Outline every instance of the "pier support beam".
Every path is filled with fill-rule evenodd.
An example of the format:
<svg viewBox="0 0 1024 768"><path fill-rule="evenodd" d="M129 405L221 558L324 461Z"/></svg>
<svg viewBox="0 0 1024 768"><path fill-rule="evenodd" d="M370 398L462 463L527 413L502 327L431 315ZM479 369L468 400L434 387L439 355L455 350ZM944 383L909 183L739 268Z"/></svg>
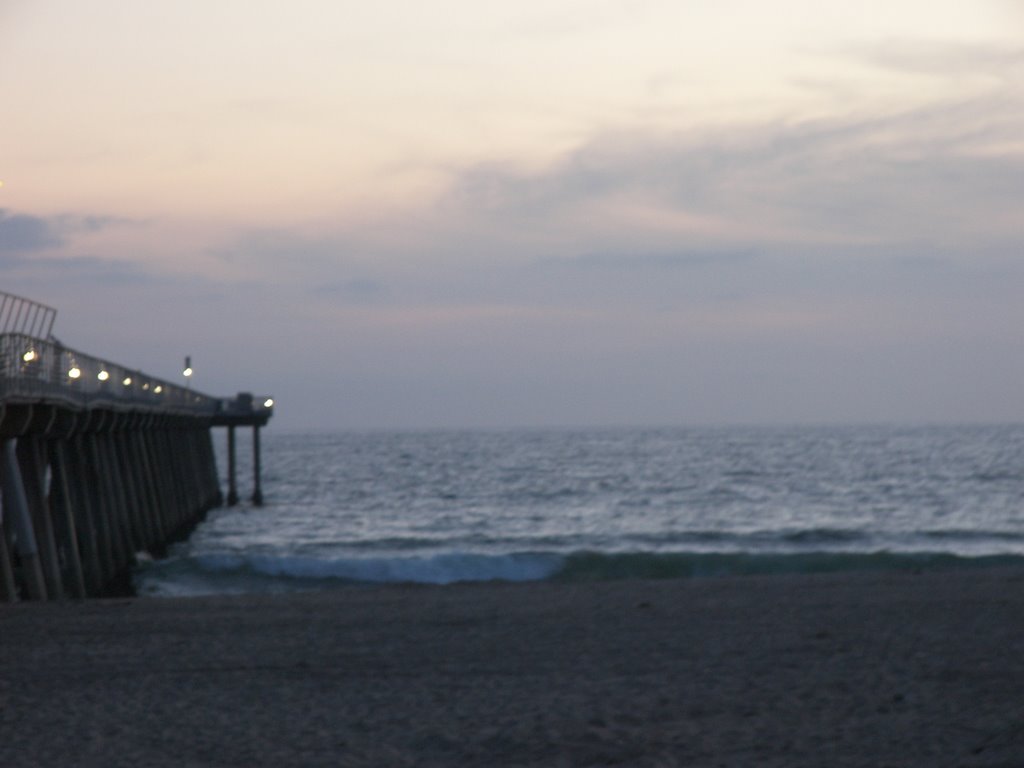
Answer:
<svg viewBox="0 0 1024 768"><path fill-rule="evenodd" d="M228 485L227 506L236 506L239 500L237 489L236 454L235 426L227 426L228 438Z"/></svg>
<svg viewBox="0 0 1024 768"><path fill-rule="evenodd" d="M260 434L260 427L257 425L253 425L253 460L254 482L254 490L252 498L252 503L256 506L262 506L263 502L263 496L261 488L261 457Z"/></svg>
<svg viewBox="0 0 1024 768"><path fill-rule="evenodd" d="M18 598L18 592L5 533L1 525L0 528L0 586L2 599L7 602L17 602Z"/></svg>
<svg viewBox="0 0 1024 768"><path fill-rule="evenodd" d="M59 520L68 563L70 587L76 598L86 598L87 590L79 543L69 476L67 460L65 454L65 437L54 441L51 449L52 485L51 495L54 507Z"/></svg>
<svg viewBox="0 0 1024 768"><path fill-rule="evenodd" d="M6 515L10 516L16 538L16 547L24 574L24 579L30 598L34 600L47 600L47 594L33 524L16 452L17 438L4 439L3 450L3 505Z"/></svg>
<svg viewBox="0 0 1024 768"><path fill-rule="evenodd" d="M48 594L54 599L63 599L64 593L59 554L57 549L50 494L46 476L48 464L45 448L45 436L31 435L18 439L17 453L22 475L22 482L34 523L37 546L41 560L41 565Z"/></svg>

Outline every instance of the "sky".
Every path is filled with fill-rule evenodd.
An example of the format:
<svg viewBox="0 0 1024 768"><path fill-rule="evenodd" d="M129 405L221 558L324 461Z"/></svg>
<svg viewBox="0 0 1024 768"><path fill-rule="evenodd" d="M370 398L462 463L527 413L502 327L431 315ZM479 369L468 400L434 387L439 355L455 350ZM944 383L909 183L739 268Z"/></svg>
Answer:
<svg viewBox="0 0 1024 768"><path fill-rule="evenodd" d="M821 0L521 0L516 1L180 0L0 0L0 288L58 308L54 334L70 347L176 381L189 354L195 388L219 396L245 390L276 397L275 430L645 425L1022 422L1024 400L1024 0L866 0L856 3Z"/></svg>

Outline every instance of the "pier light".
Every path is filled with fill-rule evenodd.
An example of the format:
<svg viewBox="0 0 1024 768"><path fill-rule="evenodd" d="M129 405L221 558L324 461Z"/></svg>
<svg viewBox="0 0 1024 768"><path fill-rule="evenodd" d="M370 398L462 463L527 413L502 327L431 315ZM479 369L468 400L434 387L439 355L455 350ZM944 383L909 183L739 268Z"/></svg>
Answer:
<svg viewBox="0 0 1024 768"><path fill-rule="evenodd" d="M162 385L157 385L154 389L154 393L158 394L162 394L163 389Z"/></svg>
<svg viewBox="0 0 1024 768"><path fill-rule="evenodd" d="M77 380L81 375L81 371L78 366L73 364L71 368L69 369L67 374L69 378L73 380Z"/></svg>
<svg viewBox="0 0 1024 768"><path fill-rule="evenodd" d="M142 385L142 389L147 392L150 388L149 382L144 382Z"/></svg>
<svg viewBox="0 0 1024 768"><path fill-rule="evenodd" d="M108 371L104 369L100 371L97 375L98 381L105 382L109 379L110 375Z"/></svg>
<svg viewBox="0 0 1024 768"><path fill-rule="evenodd" d="M126 387L131 386L132 382L132 380L131 376L127 376L122 380L122 385Z"/></svg>
<svg viewBox="0 0 1024 768"><path fill-rule="evenodd" d="M190 356L186 356L184 361L183 376L187 378L191 377L193 373L193 369L191 363Z"/></svg>
<svg viewBox="0 0 1024 768"><path fill-rule="evenodd" d="M37 352L34 348L30 348L24 352L22 358L25 363L29 363L33 362L37 360L39 356Z"/></svg>
<svg viewBox="0 0 1024 768"><path fill-rule="evenodd" d="M274 402L273 398L267 398L264 402L263 404L265 408L269 408L273 407L274 403Z"/></svg>

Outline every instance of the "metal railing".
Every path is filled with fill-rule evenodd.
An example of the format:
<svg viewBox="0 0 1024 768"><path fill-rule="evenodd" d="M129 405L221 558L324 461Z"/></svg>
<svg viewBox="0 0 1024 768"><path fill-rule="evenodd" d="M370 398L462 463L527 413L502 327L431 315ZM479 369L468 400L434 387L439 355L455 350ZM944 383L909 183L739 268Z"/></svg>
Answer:
<svg viewBox="0 0 1024 768"><path fill-rule="evenodd" d="M56 309L31 300L0 291L0 333L19 333L41 338L49 338L51 333L56 314Z"/></svg>
<svg viewBox="0 0 1024 768"><path fill-rule="evenodd" d="M68 348L56 341L22 333L0 333L0 403L10 401L59 401L78 407L112 407L213 415L223 410L230 401L212 397L126 367Z"/></svg>

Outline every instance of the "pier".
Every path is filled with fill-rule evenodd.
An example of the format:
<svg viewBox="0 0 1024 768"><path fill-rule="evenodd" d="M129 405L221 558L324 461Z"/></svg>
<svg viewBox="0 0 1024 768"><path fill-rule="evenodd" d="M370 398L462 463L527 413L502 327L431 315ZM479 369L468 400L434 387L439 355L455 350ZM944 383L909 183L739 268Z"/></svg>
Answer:
<svg viewBox="0 0 1024 768"><path fill-rule="evenodd" d="M130 590L130 572L138 553L163 554L170 543L186 536L211 508L240 501L235 468L236 428L252 428L254 468L252 502L262 504L259 431L273 414L273 398L242 393L230 398L214 397L65 346L51 335L56 309L0 291L0 600L81 598L125 593ZM224 499L216 466L212 428L226 427L228 439L228 497Z"/></svg>

